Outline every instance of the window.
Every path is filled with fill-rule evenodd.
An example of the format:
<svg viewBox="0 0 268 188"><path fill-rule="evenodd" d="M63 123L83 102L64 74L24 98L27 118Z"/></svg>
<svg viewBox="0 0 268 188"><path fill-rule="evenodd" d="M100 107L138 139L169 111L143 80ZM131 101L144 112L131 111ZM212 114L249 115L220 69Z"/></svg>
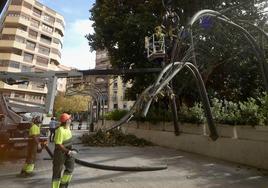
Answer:
<svg viewBox="0 0 268 188"><path fill-rule="evenodd" d="M117 89L118 87L118 83L116 82L118 81L114 82L113 87L113 89Z"/></svg>
<svg viewBox="0 0 268 188"><path fill-rule="evenodd" d="M22 5L23 1L24 0L12 0L11 4L14 5Z"/></svg>
<svg viewBox="0 0 268 188"><path fill-rule="evenodd" d="M32 5L29 3L25 1L23 2L23 6L29 9L32 9Z"/></svg>
<svg viewBox="0 0 268 188"><path fill-rule="evenodd" d="M54 48L53 47L51 52L55 54L59 55L60 58L61 56L61 55L60 51Z"/></svg>
<svg viewBox="0 0 268 188"><path fill-rule="evenodd" d="M22 43L25 43L25 39L22 37L16 35L15 37L15 41Z"/></svg>
<svg viewBox="0 0 268 188"><path fill-rule="evenodd" d="M0 60L0 67L8 67L9 63L7 60Z"/></svg>
<svg viewBox="0 0 268 188"><path fill-rule="evenodd" d="M22 13L21 12L20 17L28 21L30 21L30 17L26 14Z"/></svg>
<svg viewBox="0 0 268 188"><path fill-rule="evenodd" d="M45 58L38 56L37 55L36 62L37 66L38 65L47 67L48 65L49 60Z"/></svg>
<svg viewBox="0 0 268 188"><path fill-rule="evenodd" d="M38 34L39 33L35 31L30 29L29 32L29 37L32 38L36 39Z"/></svg>
<svg viewBox="0 0 268 188"><path fill-rule="evenodd" d="M113 91L112 101L117 101L117 91Z"/></svg>
<svg viewBox="0 0 268 188"><path fill-rule="evenodd" d="M39 45L39 48L38 52L46 55L49 55L50 51L50 48L48 48L44 46Z"/></svg>
<svg viewBox="0 0 268 188"><path fill-rule="evenodd" d="M42 12L42 11L34 7L33 11L34 15L35 15L39 17L41 16Z"/></svg>
<svg viewBox="0 0 268 188"><path fill-rule="evenodd" d="M56 38L53 38L53 42L56 44L59 44L60 42L60 40Z"/></svg>
<svg viewBox="0 0 268 188"><path fill-rule="evenodd" d="M33 42L28 40L26 42L26 48L29 49L34 50L36 46L36 43Z"/></svg>
<svg viewBox="0 0 268 188"><path fill-rule="evenodd" d="M31 26L37 27L38 29L40 22L38 20L32 19L31 20Z"/></svg>
<svg viewBox="0 0 268 188"><path fill-rule="evenodd" d="M21 72L31 72L31 67L27 66L25 66L23 65L21 69Z"/></svg>
<svg viewBox="0 0 268 188"><path fill-rule="evenodd" d="M44 15L44 20L50 23L54 23L55 22L55 18L54 18L51 16L47 14Z"/></svg>
<svg viewBox="0 0 268 188"><path fill-rule="evenodd" d="M58 23L64 28L65 27L63 21L57 18L56 21Z"/></svg>
<svg viewBox="0 0 268 188"><path fill-rule="evenodd" d="M42 26L43 30L47 32L52 33L53 32L53 28L52 27L48 25L43 23Z"/></svg>
<svg viewBox="0 0 268 188"><path fill-rule="evenodd" d="M60 40L56 38L53 38L53 42L56 44L60 44L61 46L62 49L62 44Z"/></svg>
<svg viewBox="0 0 268 188"><path fill-rule="evenodd" d="M20 67L20 63L15 61L4 60L0 60L0 67L9 67L19 69Z"/></svg>
<svg viewBox="0 0 268 188"><path fill-rule="evenodd" d="M27 32L27 27L22 25L18 26L17 25L17 29L19 29L19 30Z"/></svg>
<svg viewBox="0 0 268 188"><path fill-rule="evenodd" d="M41 34L40 39L40 41L46 43L47 44L51 44L52 38L49 37L45 35Z"/></svg>
<svg viewBox="0 0 268 188"><path fill-rule="evenodd" d="M115 104L113 105L114 109L118 109L118 104Z"/></svg>
<svg viewBox="0 0 268 188"><path fill-rule="evenodd" d="M9 67L10 67L18 69L20 68L20 63L15 61L10 61L9 63Z"/></svg>
<svg viewBox="0 0 268 188"><path fill-rule="evenodd" d="M62 31L56 28L55 29L55 33L60 34L58 35L63 36L63 33L61 32Z"/></svg>
<svg viewBox="0 0 268 188"><path fill-rule="evenodd" d="M7 16L14 17L19 17L20 16L20 12L13 11L15 12L11 11L7 13Z"/></svg>
<svg viewBox="0 0 268 188"><path fill-rule="evenodd" d="M2 40L15 40L15 35L2 35Z"/></svg>
<svg viewBox="0 0 268 188"><path fill-rule="evenodd" d="M32 62L33 60L34 55L29 53L24 52L24 59L23 60L27 62Z"/></svg>

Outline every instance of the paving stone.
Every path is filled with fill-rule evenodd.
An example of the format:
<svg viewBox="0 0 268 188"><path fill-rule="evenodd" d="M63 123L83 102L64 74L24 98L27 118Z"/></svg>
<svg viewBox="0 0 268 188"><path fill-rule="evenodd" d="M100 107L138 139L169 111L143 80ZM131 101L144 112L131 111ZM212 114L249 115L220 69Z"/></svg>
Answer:
<svg viewBox="0 0 268 188"><path fill-rule="evenodd" d="M164 164L168 164L168 170L148 172L122 172L99 170L76 165L72 181L69 188L86 188L90 187L99 188L179 188L268 188L268 180L267 171L260 170L203 156L184 152L172 149L155 146L151 147L86 147L80 144L74 145L80 152L78 158L91 162L108 165L129 166L143 166ZM46 188L50 187L52 172L52 160L43 160L43 158L49 158L48 154L43 151L38 157L36 164L35 176L30 178L17 178L15 175L19 173L25 159L14 159L0 162L0 188ZM74 135L77 137L87 130L74 130ZM49 148L53 148L52 142Z"/></svg>

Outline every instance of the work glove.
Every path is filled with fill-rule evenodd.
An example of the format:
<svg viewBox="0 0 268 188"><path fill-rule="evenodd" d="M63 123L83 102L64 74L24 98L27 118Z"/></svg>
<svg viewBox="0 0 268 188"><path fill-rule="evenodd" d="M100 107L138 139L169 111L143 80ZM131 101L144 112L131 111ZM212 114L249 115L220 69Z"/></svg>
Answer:
<svg viewBox="0 0 268 188"><path fill-rule="evenodd" d="M73 157L77 154L77 151L73 150L69 150L68 152L68 156Z"/></svg>

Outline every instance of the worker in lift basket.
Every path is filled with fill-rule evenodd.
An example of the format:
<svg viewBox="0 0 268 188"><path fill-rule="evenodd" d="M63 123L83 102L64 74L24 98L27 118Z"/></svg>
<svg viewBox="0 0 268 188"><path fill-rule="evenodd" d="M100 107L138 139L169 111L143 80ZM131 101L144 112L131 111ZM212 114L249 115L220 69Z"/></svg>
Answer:
<svg viewBox="0 0 268 188"><path fill-rule="evenodd" d="M30 177L34 175L33 172L35 164L36 156L37 152L41 152L42 150L41 144L39 143L40 131L40 125L42 121L42 117L39 115L35 115L37 116L32 117L32 122L29 131L29 137L27 150L27 154L26 161L19 175L19 177Z"/></svg>
<svg viewBox="0 0 268 188"><path fill-rule="evenodd" d="M76 153L76 152L72 150L72 134L69 127L71 122L71 117L68 113L63 113L60 117L60 125L56 130L54 142L55 142L55 147L53 161L53 167L52 184L52 188L67 188L69 183L70 183L72 177L72 173L74 169L74 159L73 155L77 154ZM65 168L62 178L61 175L64 164Z"/></svg>

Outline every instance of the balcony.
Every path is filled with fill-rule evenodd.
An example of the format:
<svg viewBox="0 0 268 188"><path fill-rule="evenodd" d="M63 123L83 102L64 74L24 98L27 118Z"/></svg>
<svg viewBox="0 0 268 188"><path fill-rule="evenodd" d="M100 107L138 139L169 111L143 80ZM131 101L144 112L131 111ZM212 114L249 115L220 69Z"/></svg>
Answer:
<svg viewBox="0 0 268 188"><path fill-rule="evenodd" d="M20 29L14 28L4 28L2 32L2 34L15 35L21 36L22 37L27 38L28 34L27 32Z"/></svg>
<svg viewBox="0 0 268 188"><path fill-rule="evenodd" d="M59 39L62 43L62 38L63 38L60 34L54 31L53 33L53 37Z"/></svg>
<svg viewBox="0 0 268 188"><path fill-rule="evenodd" d="M22 12L26 14L29 14L29 9L23 6L11 5L10 5L8 9L8 11L11 11Z"/></svg>
<svg viewBox="0 0 268 188"><path fill-rule="evenodd" d="M55 22L54 25L54 27L61 31L63 36L64 36L64 27L62 26L63 25L58 22Z"/></svg>
<svg viewBox="0 0 268 188"><path fill-rule="evenodd" d="M0 53L1 60L9 60L13 61L22 62L23 61L23 57L22 56L10 53Z"/></svg>
<svg viewBox="0 0 268 188"><path fill-rule="evenodd" d="M7 16L5 22L6 23L18 23L28 26L30 25L30 21L20 17L15 17Z"/></svg>
<svg viewBox="0 0 268 188"><path fill-rule="evenodd" d="M5 47L14 48L21 49L25 49L26 45L25 43L21 43L16 41L8 40L0 40L0 47Z"/></svg>
<svg viewBox="0 0 268 188"><path fill-rule="evenodd" d="M54 53L50 53L50 57L49 55L50 58L55 60L59 62L60 64L61 60L61 59L59 55Z"/></svg>

